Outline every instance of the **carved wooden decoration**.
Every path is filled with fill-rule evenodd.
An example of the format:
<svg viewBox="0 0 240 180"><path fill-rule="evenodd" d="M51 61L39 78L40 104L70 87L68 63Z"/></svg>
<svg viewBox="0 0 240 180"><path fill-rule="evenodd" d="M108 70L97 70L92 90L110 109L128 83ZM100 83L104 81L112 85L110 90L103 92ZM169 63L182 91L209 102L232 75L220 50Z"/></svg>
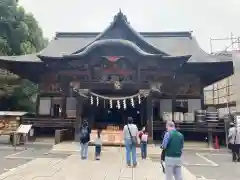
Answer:
<svg viewBox="0 0 240 180"><path fill-rule="evenodd" d="M55 93L57 93L62 92L63 88L62 88L60 83L40 83L39 86L40 92Z"/></svg>

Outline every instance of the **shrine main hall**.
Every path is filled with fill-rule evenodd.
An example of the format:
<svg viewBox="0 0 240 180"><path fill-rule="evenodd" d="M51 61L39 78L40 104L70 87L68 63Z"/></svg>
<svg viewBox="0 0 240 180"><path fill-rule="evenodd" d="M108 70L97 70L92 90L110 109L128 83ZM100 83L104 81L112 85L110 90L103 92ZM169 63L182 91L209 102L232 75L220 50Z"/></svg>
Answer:
<svg viewBox="0 0 240 180"><path fill-rule="evenodd" d="M38 84L38 91L35 115L24 119L24 123L31 123L36 130L47 129L70 129L77 141L78 137L77 130L85 117L93 130L100 129L104 131L121 131L128 117L132 116L139 129L146 125L150 138L159 139L158 132L165 130L164 121L173 120L180 126L186 124L196 124L195 111L204 109L204 101L203 88L233 74L233 65L232 60L225 57L211 55L203 51L199 46L192 32L138 32L131 25L124 14L121 11L114 16L113 20L106 29L101 32L59 32L44 50L38 53L18 56L0 56L0 67L31 81ZM194 128L190 131L203 131L204 128Z"/></svg>

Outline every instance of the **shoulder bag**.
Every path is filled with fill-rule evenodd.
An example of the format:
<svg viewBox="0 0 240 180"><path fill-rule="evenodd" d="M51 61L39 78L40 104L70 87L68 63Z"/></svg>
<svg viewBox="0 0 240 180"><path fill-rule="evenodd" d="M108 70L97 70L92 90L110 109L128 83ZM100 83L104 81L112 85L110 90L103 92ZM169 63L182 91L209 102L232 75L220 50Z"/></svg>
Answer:
<svg viewBox="0 0 240 180"><path fill-rule="evenodd" d="M234 144L236 144L236 141L238 133L237 129L237 127L235 131Z"/></svg>

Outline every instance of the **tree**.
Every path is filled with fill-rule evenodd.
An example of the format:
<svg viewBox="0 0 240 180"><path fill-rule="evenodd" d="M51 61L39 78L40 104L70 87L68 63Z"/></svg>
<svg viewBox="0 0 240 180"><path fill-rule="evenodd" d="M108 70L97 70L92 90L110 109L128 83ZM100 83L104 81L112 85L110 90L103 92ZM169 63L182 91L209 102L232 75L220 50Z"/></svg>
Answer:
<svg viewBox="0 0 240 180"><path fill-rule="evenodd" d="M35 53L41 50L47 45L48 41L43 37L43 33L36 20L31 13L26 13L23 7L18 6L18 0L0 0L0 55L19 55ZM19 100L18 106L24 107L23 102L29 100L29 91L31 95L33 92L37 93L36 87L30 82L26 83L25 81L20 80L18 77L11 74L5 70L1 70L0 77L1 83L0 92L0 97L2 91L3 95L5 93ZM19 80L16 84L9 85L10 81L15 81ZM15 88L17 84L18 88ZM29 104L28 102L24 104ZM25 90L28 89L28 91Z"/></svg>
<svg viewBox="0 0 240 180"><path fill-rule="evenodd" d="M17 55L33 53L38 52L43 49L46 45L47 40L43 36L42 31L37 22L32 14L25 12L24 8L20 6L18 7L16 0L0 0L0 54L5 55Z"/></svg>

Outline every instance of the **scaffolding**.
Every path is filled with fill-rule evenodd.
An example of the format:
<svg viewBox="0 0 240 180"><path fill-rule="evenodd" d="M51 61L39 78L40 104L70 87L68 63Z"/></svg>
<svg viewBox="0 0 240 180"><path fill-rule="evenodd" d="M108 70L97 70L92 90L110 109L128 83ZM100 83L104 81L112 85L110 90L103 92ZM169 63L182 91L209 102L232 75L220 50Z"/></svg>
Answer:
<svg viewBox="0 0 240 180"><path fill-rule="evenodd" d="M235 51L240 51L240 36L234 36L232 32L230 36L231 37L221 38L210 38L210 53L216 55L223 55L223 54ZM214 43L219 42L220 40L220 42L225 44L225 46L223 50L214 51Z"/></svg>
<svg viewBox="0 0 240 180"><path fill-rule="evenodd" d="M231 37L221 38L210 38L210 52L212 55L221 56L227 56L231 57L233 52L240 52L240 36L234 36L232 32L230 36ZM224 103L227 110L228 115L229 114L231 113L230 110L229 103L232 103L229 101L230 93L230 86L229 77L226 82L226 91L225 103ZM214 47L215 44L214 43L222 44L223 46L224 47L220 50L216 50ZM213 87L213 93L215 93L215 89ZM217 83L216 85L218 85Z"/></svg>

